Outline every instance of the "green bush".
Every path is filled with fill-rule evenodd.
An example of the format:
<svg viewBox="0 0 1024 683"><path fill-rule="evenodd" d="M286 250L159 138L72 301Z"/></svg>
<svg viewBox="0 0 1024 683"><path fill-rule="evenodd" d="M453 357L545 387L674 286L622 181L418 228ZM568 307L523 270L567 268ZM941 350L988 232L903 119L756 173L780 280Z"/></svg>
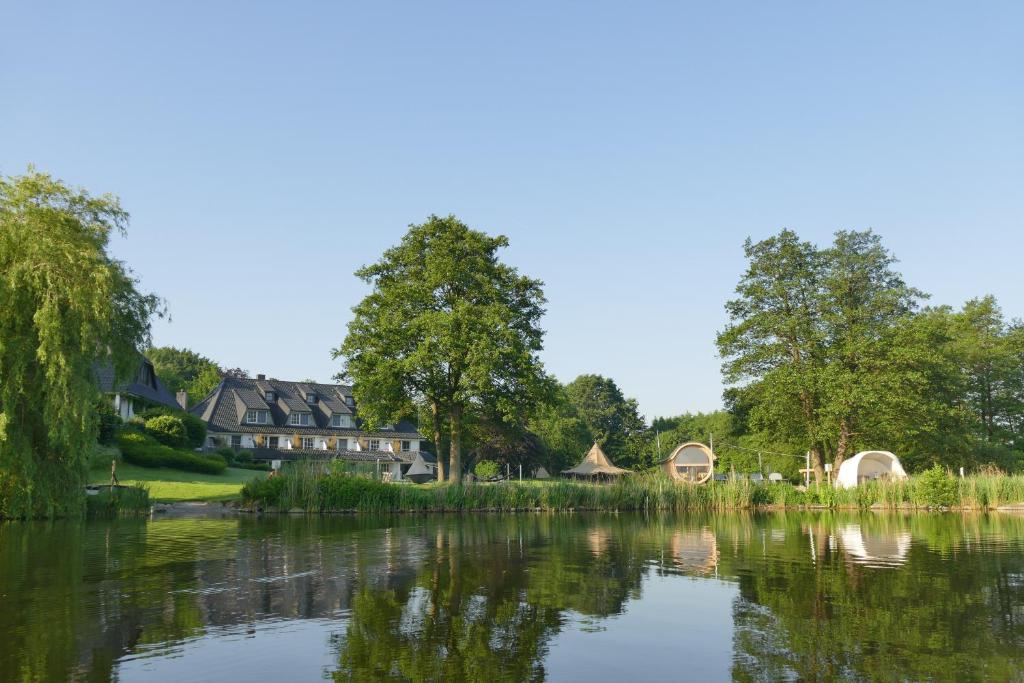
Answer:
<svg viewBox="0 0 1024 683"><path fill-rule="evenodd" d="M102 397L97 405L98 425L98 432L97 439L100 444L107 445L114 443L118 429L122 426L122 421L110 402L106 397Z"/></svg>
<svg viewBox="0 0 1024 683"><path fill-rule="evenodd" d="M243 485L241 492L242 500L248 503L257 505L261 507L279 507L286 480L279 476L253 479Z"/></svg>
<svg viewBox="0 0 1024 683"><path fill-rule="evenodd" d="M187 432L183 421L179 417L171 415L158 415L145 420L145 431L162 444L175 448L187 446L188 442Z"/></svg>
<svg viewBox="0 0 1024 683"><path fill-rule="evenodd" d="M486 481L496 479L500 473L500 467L497 462L489 460L482 460L477 463L474 469L474 473L477 478Z"/></svg>
<svg viewBox="0 0 1024 683"><path fill-rule="evenodd" d="M147 421L153 418L164 416L172 416L181 420L185 429L186 439L184 444L192 448L199 448L204 445L207 434L206 424L198 417L185 411L173 409L165 406L153 406L144 410L140 415Z"/></svg>
<svg viewBox="0 0 1024 683"><path fill-rule="evenodd" d="M190 451L174 449L151 438L145 434L132 430L125 430L119 434L118 441L124 461L144 467L162 467L208 474L222 474L227 466L226 462L220 455L202 456Z"/></svg>
<svg viewBox="0 0 1024 683"><path fill-rule="evenodd" d="M949 507L955 505L959 498L959 493L957 480L949 476L945 469L938 465L934 466L920 474L915 480L915 500L917 504L932 507Z"/></svg>

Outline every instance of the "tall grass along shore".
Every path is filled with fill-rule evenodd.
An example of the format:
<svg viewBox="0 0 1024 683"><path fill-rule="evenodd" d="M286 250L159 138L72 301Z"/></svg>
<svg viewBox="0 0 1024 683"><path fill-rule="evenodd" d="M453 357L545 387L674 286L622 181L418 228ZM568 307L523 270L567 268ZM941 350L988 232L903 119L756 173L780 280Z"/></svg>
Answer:
<svg viewBox="0 0 1024 683"><path fill-rule="evenodd" d="M757 484L742 480L693 485L673 482L663 475L648 473L629 476L605 485L565 480L438 485L391 484L314 465L294 467L281 476L251 481L242 488L243 505L252 510L321 512L434 512L543 510L550 511L595 510L620 511L706 511L768 507L794 507L807 506L836 508L932 509L939 508L984 510L1010 504L1024 503L1024 476L980 475L959 480L935 469L906 481L871 482L852 489L836 489L826 486L812 486L806 492L787 484Z"/></svg>

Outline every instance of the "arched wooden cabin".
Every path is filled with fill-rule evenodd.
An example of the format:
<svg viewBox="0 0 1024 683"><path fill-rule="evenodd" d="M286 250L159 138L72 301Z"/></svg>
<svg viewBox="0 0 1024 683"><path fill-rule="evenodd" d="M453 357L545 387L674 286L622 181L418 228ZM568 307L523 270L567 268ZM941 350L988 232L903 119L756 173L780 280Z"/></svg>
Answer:
<svg viewBox="0 0 1024 683"><path fill-rule="evenodd" d="M698 484L707 482L712 477L715 457L712 451L705 445L697 442L689 442L678 446L666 460L662 461L661 466L666 473L675 480Z"/></svg>

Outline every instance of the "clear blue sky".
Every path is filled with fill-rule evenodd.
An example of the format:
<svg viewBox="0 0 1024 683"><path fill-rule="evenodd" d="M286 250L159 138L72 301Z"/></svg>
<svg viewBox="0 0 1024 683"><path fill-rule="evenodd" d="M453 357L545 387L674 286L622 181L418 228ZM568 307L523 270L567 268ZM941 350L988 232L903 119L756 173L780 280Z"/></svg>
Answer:
<svg viewBox="0 0 1024 683"><path fill-rule="evenodd" d="M1024 4L1007 3L490 3L10 2L0 9L0 173L21 173L29 163L90 191L117 193L134 218L129 236L114 246L149 288L167 299L174 320L154 326L156 344L188 346L224 364L284 378L328 379L338 368L328 353L343 338L351 308L366 292L351 272L399 240L409 222L453 212L474 227L510 236L506 260L547 283L545 364L564 382L585 371L611 375L650 417L719 407L722 387L713 339L725 321L723 307L743 268L741 243L787 227L821 242L840 228L875 228L899 257L907 279L945 304L992 292L1011 316L1024 316L1024 39Z"/></svg>

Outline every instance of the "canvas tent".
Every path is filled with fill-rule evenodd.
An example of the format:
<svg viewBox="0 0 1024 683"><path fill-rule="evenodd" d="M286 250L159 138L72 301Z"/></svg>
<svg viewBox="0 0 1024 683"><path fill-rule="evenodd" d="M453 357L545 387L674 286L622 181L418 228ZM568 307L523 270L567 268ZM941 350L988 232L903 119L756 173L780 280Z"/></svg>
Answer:
<svg viewBox="0 0 1024 683"><path fill-rule="evenodd" d="M595 442L583 460L575 467L562 471L565 475L576 477L610 477L628 474L632 471L615 466L596 442Z"/></svg>
<svg viewBox="0 0 1024 683"><path fill-rule="evenodd" d="M544 466L540 466L533 470L532 475L533 479L549 479L550 475Z"/></svg>
<svg viewBox="0 0 1024 683"><path fill-rule="evenodd" d="M437 460L435 455L425 451L418 451L412 463L403 476L417 483L425 483L437 479Z"/></svg>
<svg viewBox="0 0 1024 683"><path fill-rule="evenodd" d="M889 451L863 451L844 461L841 465L835 479L835 487L840 488L852 488L863 482L878 479L906 479L907 475L897 457Z"/></svg>
<svg viewBox="0 0 1024 683"><path fill-rule="evenodd" d="M673 479L693 483L704 483L712 477L715 456L711 450L703 444L695 442L688 442L677 447L668 458L660 463L663 470Z"/></svg>

